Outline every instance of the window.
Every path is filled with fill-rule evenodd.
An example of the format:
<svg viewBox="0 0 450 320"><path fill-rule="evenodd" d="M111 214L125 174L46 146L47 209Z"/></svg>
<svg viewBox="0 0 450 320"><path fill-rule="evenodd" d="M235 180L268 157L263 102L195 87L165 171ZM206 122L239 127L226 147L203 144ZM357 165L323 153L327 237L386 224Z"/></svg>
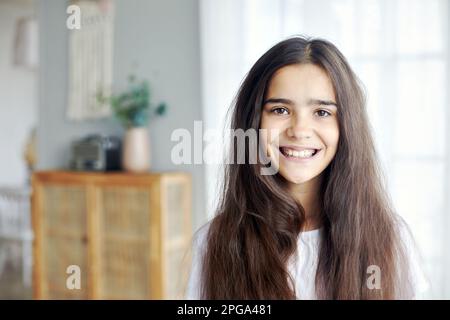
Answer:
<svg viewBox="0 0 450 320"><path fill-rule="evenodd" d="M328 39L337 45L347 58L365 86L368 99L368 110L378 151L385 174L387 185L397 210L410 225L424 260L425 270L432 284L431 298L450 298L450 276L443 271L450 270L450 256L448 248L450 237L445 231L450 227L450 137L449 64L449 5L447 0L302 0L216 0L212 1L201 1L201 22L203 69L203 102L206 127L217 127L219 123L223 126L224 116L245 74L260 55L275 43L288 36L299 34ZM218 185L216 179L220 167L206 166L210 217L217 192L213 187Z"/></svg>

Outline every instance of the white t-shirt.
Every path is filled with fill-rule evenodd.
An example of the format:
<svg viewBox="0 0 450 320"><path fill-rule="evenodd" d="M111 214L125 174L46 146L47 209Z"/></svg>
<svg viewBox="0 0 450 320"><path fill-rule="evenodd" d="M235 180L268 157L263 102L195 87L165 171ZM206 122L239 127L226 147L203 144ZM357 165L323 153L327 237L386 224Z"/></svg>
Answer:
<svg viewBox="0 0 450 320"><path fill-rule="evenodd" d="M312 300L317 299L315 292L315 279L322 228L314 230L299 233L298 241L298 247L303 248L292 256L288 268L290 273L295 282L297 299L306 300ZM401 228L402 238L406 245L412 277L413 295L410 299L424 299L429 289L429 282L421 266L421 258L414 241L406 228ZM201 268L202 256L205 251L206 245L206 238L209 226L208 222L196 232L193 240L192 267L187 286L186 299L200 299Z"/></svg>

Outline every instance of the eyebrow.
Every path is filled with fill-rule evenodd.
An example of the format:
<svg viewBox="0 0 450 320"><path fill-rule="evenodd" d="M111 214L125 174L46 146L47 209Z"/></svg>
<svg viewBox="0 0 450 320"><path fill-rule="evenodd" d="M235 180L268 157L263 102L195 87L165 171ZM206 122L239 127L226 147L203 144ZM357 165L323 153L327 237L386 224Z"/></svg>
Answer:
<svg viewBox="0 0 450 320"><path fill-rule="evenodd" d="M264 105L270 103L272 104L279 103L290 105L295 105L294 101L284 98L270 98L266 100L265 100L263 104ZM337 103L333 101L320 99L309 99L307 104L310 105L331 105L336 107L337 109Z"/></svg>

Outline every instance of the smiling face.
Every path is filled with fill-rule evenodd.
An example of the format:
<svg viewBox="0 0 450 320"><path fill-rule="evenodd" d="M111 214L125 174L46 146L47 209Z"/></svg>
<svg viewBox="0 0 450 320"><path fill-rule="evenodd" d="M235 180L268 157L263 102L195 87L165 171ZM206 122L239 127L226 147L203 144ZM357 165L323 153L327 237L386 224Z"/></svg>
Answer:
<svg viewBox="0 0 450 320"><path fill-rule="evenodd" d="M319 181L322 173L333 159L336 153L339 137L339 128L337 114L336 98L331 80L323 69L313 64L308 63L285 66L276 71L272 77L264 100L260 128L268 130L268 137L261 139L273 164L278 169L280 174L290 183L291 187ZM279 136L270 135L271 129L278 130Z"/></svg>

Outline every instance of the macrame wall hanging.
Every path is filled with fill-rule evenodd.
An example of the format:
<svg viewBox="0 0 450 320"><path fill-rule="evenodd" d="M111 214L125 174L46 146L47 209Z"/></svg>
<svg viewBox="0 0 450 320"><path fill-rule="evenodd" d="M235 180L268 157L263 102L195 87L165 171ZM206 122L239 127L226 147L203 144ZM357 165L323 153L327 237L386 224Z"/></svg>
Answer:
<svg viewBox="0 0 450 320"><path fill-rule="evenodd" d="M114 13L113 0L79 0L70 2L70 4L79 7L80 21L79 29L73 29L69 30L69 81L67 117L71 120L82 120L95 119L107 117L111 115L111 109L109 105L99 103L97 98L98 94L109 95L111 91L113 72L113 48L114 26Z"/></svg>

